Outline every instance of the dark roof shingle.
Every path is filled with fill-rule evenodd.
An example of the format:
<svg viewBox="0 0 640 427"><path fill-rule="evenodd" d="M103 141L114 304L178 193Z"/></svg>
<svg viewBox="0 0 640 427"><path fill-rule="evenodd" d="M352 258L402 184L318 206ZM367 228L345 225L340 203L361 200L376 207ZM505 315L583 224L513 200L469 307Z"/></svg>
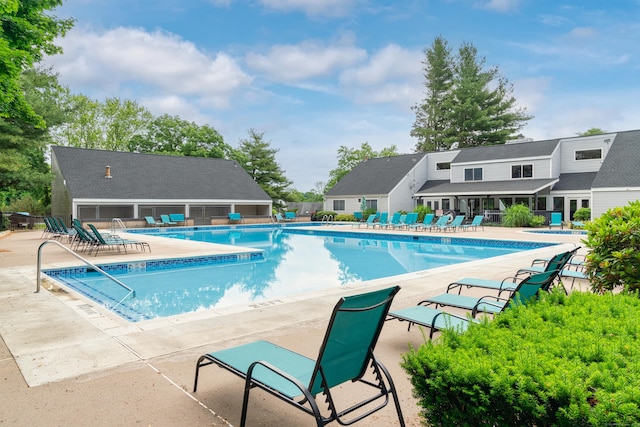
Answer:
<svg viewBox="0 0 640 427"><path fill-rule="evenodd" d="M242 167L232 160L194 157L171 156L53 146L51 159L57 163L73 198L122 199L129 200L160 199L191 200L269 200L270 198ZM110 166L112 179L105 178L106 166Z"/></svg>
<svg viewBox="0 0 640 427"><path fill-rule="evenodd" d="M403 155L369 159L362 162L355 167L332 188L327 192L327 196L345 195L388 194L401 180L426 154L422 153Z"/></svg>

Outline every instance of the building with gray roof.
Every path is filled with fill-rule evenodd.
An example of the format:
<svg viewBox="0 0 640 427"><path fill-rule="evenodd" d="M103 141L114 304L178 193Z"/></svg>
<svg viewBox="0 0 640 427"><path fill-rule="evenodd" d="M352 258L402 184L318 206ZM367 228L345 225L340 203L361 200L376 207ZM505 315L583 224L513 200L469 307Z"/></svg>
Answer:
<svg viewBox="0 0 640 427"><path fill-rule="evenodd" d="M229 212L237 212L244 216L271 216L272 201L265 192L237 162L223 159L158 155L56 146L51 147L51 161L54 178L52 185L52 215L83 220L139 219L149 216L156 218L163 214L182 214L191 219L194 224L211 224L211 218L226 217Z"/></svg>
<svg viewBox="0 0 640 427"><path fill-rule="evenodd" d="M370 159L360 164L327 193L324 209L347 213L359 210L358 198L364 197L372 207L379 200L377 209L383 211L412 210L418 205L427 205L437 212L450 210L465 214L469 217L479 214L500 213L512 204L523 203L539 213L562 212L565 221L572 219L575 211L583 207L590 207L594 217L613 207L624 205L640 198L640 176L637 172L640 162L640 129L598 135L553 139L540 141L524 140L511 141L506 144L400 156L395 162L392 158Z"/></svg>

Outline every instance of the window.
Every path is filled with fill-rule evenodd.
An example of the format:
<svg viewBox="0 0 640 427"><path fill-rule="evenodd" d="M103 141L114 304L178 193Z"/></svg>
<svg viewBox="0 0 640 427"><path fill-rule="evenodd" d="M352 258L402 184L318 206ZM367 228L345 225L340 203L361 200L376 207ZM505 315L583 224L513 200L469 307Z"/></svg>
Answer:
<svg viewBox="0 0 640 427"><path fill-rule="evenodd" d="M532 178L533 176L533 166L532 164L528 164L526 165L512 165L511 170L512 168L511 174L513 179L524 178Z"/></svg>
<svg viewBox="0 0 640 427"><path fill-rule="evenodd" d="M584 160L601 159L602 157L602 150L600 149L591 149L589 150L577 150L575 153L575 160Z"/></svg>
<svg viewBox="0 0 640 427"><path fill-rule="evenodd" d="M369 200L367 199L366 201L367 209L373 210L377 211L377 200Z"/></svg>
<svg viewBox="0 0 640 427"><path fill-rule="evenodd" d="M584 208L589 208L589 200L587 199L582 199L581 202L581 207Z"/></svg>
<svg viewBox="0 0 640 427"><path fill-rule="evenodd" d="M446 198L448 199L442 199L441 201L442 205L442 209L445 210L449 210L450 208L450 199Z"/></svg>
<svg viewBox="0 0 640 427"><path fill-rule="evenodd" d="M444 162L442 163L437 163L436 166L436 170L450 170L451 168L451 162Z"/></svg>
<svg viewBox="0 0 640 427"><path fill-rule="evenodd" d="M344 211L345 209L345 200L333 200L333 210L336 211Z"/></svg>
<svg viewBox="0 0 640 427"><path fill-rule="evenodd" d="M547 198L545 197L539 197L537 200L537 210L543 210L541 211L547 210Z"/></svg>
<svg viewBox="0 0 640 427"><path fill-rule="evenodd" d="M483 179L482 176L482 168L469 168L464 170L464 180L467 181L479 181Z"/></svg>

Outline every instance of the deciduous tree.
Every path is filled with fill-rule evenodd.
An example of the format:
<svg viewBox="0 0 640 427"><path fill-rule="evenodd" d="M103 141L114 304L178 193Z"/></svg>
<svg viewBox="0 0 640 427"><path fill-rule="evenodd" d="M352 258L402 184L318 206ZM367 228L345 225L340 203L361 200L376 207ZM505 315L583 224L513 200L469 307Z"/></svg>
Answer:
<svg viewBox="0 0 640 427"><path fill-rule="evenodd" d="M47 13L62 4L62 0L1 0L0 6L0 117L15 119L40 127L44 127L45 123L26 99L20 83L20 79L23 72L31 68L42 59L44 54L51 55L61 53L61 48L54 44L54 39L64 35L74 24L74 19L59 19Z"/></svg>
<svg viewBox="0 0 640 427"><path fill-rule="evenodd" d="M325 187L325 192L333 187L333 186L356 166L363 161L371 158L393 156L398 156L397 146L393 145L387 148L383 148L380 152L373 150L369 143L365 142L358 148L351 148L344 146L339 147L337 156L338 160L338 164L336 168L330 171L329 176L329 180Z"/></svg>

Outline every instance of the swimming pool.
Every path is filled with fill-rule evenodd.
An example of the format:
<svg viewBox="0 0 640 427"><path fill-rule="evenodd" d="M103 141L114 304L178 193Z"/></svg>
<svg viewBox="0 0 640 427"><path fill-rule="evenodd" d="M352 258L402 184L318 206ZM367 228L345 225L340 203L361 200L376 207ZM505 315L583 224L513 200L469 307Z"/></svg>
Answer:
<svg viewBox="0 0 640 427"><path fill-rule="evenodd" d="M260 303L306 292L339 287L366 281L548 246L553 243L488 240L467 238L365 233L288 227L240 227L227 229L200 229L166 230L147 233L177 239L227 244L254 249L250 252L176 259L141 261L100 265L100 267L136 291L136 296L123 299L127 291L87 267L79 267L43 270L43 272L130 321L138 321L202 310Z"/></svg>

